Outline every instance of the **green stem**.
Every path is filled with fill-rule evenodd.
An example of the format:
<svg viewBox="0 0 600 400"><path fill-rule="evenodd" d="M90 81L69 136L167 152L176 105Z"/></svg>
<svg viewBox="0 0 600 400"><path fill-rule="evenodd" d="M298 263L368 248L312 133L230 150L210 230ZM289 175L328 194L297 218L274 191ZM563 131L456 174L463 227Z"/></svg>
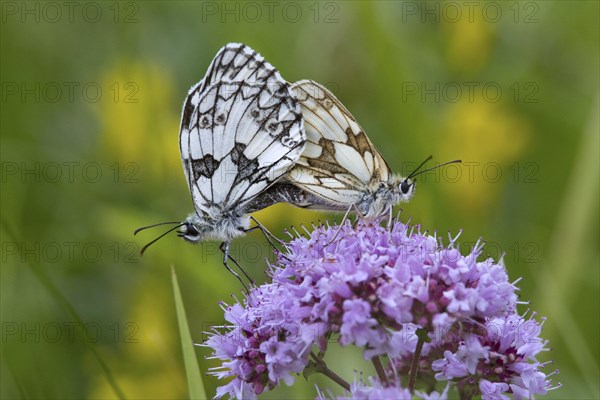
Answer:
<svg viewBox="0 0 600 400"><path fill-rule="evenodd" d="M384 386L389 386L389 383L387 379L387 376L384 369L380 359L379 356L375 356L371 359L374 366L380 381L381 381Z"/></svg>
<svg viewBox="0 0 600 400"><path fill-rule="evenodd" d="M418 338L414 355L412 362L411 367L409 378L408 388L412 395L414 392L414 388L416 380L419 364L422 349L425 341L429 340L428 339L426 330L422 328L419 328L416 333Z"/></svg>
<svg viewBox="0 0 600 400"><path fill-rule="evenodd" d="M318 358L315 354L311 352L311 356L317 367L318 371L328 377L335 382L341 386L347 391L350 391L350 384L334 372L327 367L326 363L322 359Z"/></svg>

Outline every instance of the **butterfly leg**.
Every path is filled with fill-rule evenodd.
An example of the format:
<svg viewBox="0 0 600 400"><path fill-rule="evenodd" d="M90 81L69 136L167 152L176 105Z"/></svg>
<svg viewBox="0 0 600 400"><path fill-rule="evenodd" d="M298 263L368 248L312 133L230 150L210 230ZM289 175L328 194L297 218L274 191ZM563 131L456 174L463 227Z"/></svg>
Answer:
<svg viewBox="0 0 600 400"><path fill-rule="evenodd" d="M337 237L340 233L348 217L351 210L356 207L353 203L345 213L341 221L338 229L331 240L324 246L326 247L330 245L330 244L334 242Z"/></svg>
<svg viewBox="0 0 600 400"><path fill-rule="evenodd" d="M283 246L287 248L286 243L282 240L273 235L268 229L252 216L250 216L251 220L257 225L250 228L245 231L246 232L257 229L260 229L263 234L273 249L283 257L289 261L290 259L286 256L277 248L272 240L273 239L278 243Z"/></svg>
<svg viewBox="0 0 600 400"><path fill-rule="evenodd" d="M220 246L220 250L222 251L224 256L223 259L223 264L228 271L237 278L244 288L247 293L249 293L247 286L244 283L239 275L228 266L228 260L230 260L241 270L248 280L252 283L253 281L235 259L229 255L229 250L230 242L222 242Z"/></svg>
<svg viewBox="0 0 600 400"><path fill-rule="evenodd" d="M259 223L258 225L245 229L243 229L243 232L246 233L254 231L258 229L260 229L263 234L273 249L279 252L279 251L272 241L268 235L272 234L261 225ZM252 219L256 222L257 222L253 217ZM275 238L278 240L280 239Z"/></svg>
<svg viewBox="0 0 600 400"><path fill-rule="evenodd" d="M273 239L281 245L285 245L285 242L274 235L263 225L256 219L252 216L250 216L250 218L257 226L250 229L252 229L259 228L263 233L266 238L273 247L275 247L272 242L271 239Z"/></svg>
<svg viewBox="0 0 600 400"><path fill-rule="evenodd" d="M393 227L393 208L391 205L389 208L389 213L387 225L388 230L391 231Z"/></svg>
<svg viewBox="0 0 600 400"><path fill-rule="evenodd" d="M364 219L365 217L358 208L356 204L353 204L352 207L353 207L357 217L353 225L354 228L356 228L360 220Z"/></svg>

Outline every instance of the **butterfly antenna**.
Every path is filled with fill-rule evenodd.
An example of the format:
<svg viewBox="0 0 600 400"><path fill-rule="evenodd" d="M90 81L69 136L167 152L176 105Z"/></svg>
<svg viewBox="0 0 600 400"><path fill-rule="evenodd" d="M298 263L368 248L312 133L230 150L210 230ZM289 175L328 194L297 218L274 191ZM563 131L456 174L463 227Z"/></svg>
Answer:
<svg viewBox="0 0 600 400"><path fill-rule="evenodd" d="M408 175L406 179L409 179L416 175L419 170L430 160L434 157L431 155L430 155L415 169L414 168L413 172Z"/></svg>
<svg viewBox="0 0 600 400"><path fill-rule="evenodd" d="M185 225L187 223L179 223L178 225L170 229L159 236L141 248L140 255L143 255L147 248L156 242L160 239L168 234L173 231L180 227Z"/></svg>
<svg viewBox="0 0 600 400"><path fill-rule="evenodd" d="M421 171L417 173L417 170L413 171L413 173L406 179L410 178L413 178L419 175L429 171L434 170L449 164L457 163L461 163L463 161L461 160L453 160L451 161L445 162L443 163Z"/></svg>
<svg viewBox="0 0 600 400"><path fill-rule="evenodd" d="M135 235L141 231L158 226L170 224L179 224L182 222L180 221L172 221L170 222L163 222L150 225L141 227L136 229L133 234Z"/></svg>

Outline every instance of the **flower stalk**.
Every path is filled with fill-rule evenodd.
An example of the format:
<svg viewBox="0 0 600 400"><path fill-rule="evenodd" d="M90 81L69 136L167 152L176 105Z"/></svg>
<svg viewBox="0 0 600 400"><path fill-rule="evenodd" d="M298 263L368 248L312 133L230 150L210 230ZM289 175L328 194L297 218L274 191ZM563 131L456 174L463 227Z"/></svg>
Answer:
<svg viewBox="0 0 600 400"><path fill-rule="evenodd" d="M409 377L408 389L411 394L414 393L414 389L419 366L420 359L422 350L424 344L427 339L427 331L421 328L416 331L418 340L416 346L412 360L412 362Z"/></svg>
<svg viewBox="0 0 600 400"><path fill-rule="evenodd" d="M311 357L314 363L315 363L316 371L321 373L329 378L339 385L347 391L350 391L350 384L334 372L328 368L324 360L318 358L315 354L311 352Z"/></svg>
<svg viewBox="0 0 600 400"><path fill-rule="evenodd" d="M375 356L371 359L379 379L383 384L385 386L389 386L389 383L387 378L386 373L382 364L379 356Z"/></svg>

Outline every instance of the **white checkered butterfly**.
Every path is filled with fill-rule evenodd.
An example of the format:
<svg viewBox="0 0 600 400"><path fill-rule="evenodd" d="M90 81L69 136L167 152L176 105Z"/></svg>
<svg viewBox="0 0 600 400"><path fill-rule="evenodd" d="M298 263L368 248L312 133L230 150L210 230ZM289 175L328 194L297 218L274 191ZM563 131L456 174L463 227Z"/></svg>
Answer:
<svg viewBox="0 0 600 400"><path fill-rule="evenodd" d="M195 243L210 239L222 241L223 262L227 269L239 278L228 266L229 252L230 241L250 230L250 213L269 206L275 202L268 199L259 200L262 193L290 169L299 158L305 145L305 136L300 106L291 92L289 85L274 67L255 51L243 44L231 43L222 48L214 58L203 80L190 89L183 108L179 142L184 171L195 209L184 221L146 245L142 251L166 234L180 227L179 235L187 241Z"/></svg>

